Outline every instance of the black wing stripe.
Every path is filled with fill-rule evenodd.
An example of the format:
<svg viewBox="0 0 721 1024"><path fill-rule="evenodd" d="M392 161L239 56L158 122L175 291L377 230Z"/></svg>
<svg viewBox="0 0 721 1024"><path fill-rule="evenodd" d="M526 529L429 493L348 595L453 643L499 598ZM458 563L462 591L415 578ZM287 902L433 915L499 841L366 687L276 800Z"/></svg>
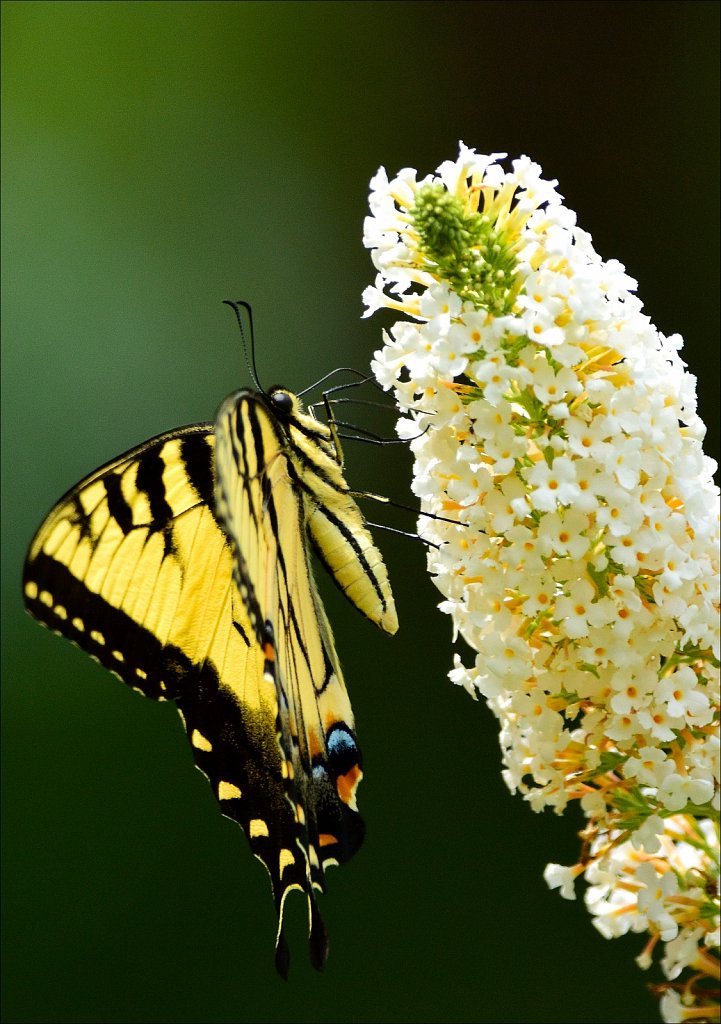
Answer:
<svg viewBox="0 0 721 1024"><path fill-rule="evenodd" d="M204 503L214 512L214 488L213 447L206 436L199 434L191 435L181 438L181 456L190 483L200 500Z"/></svg>
<svg viewBox="0 0 721 1024"><path fill-rule="evenodd" d="M323 681L319 687L314 680L314 688L317 695L319 696L324 693L328 686L333 680L335 676L335 668L331 663L327 653L324 648L323 652L324 672Z"/></svg>
<svg viewBox="0 0 721 1024"><path fill-rule="evenodd" d="M90 540L92 535L90 529L88 518L78 495L77 494L72 496L72 505L73 511L72 518L73 524L79 528L81 539L85 539Z"/></svg>
<svg viewBox="0 0 721 1024"><path fill-rule="evenodd" d="M158 449L154 448L142 453L139 460L135 484L146 496L149 502L151 518L150 528L161 529L172 519L173 511L167 500L163 478L165 464Z"/></svg>
<svg viewBox="0 0 721 1024"><path fill-rule="evenodd" d="M234 414L236 426L236 437L239 443L239 450L242 460L238 468L243 487L247 496L247 506L250 511L256 532L260 530L252 487L256 475L265 464L263 438L254 408L246 403L243 407L243 412L247 412L254 441L254 456L255 466L251 467L245 440L246 429L242 417L237 410Z"/></svg>
<svg viewBox="0 0 721 1024"><path fill-rule="evenodd" d="M262 611L256 594L251 582L249 574L243 558L234 541L233 546L235 557L233 572L235 582L247 611L258 643L262 646L267 642L267 633Z"/></svg>
<svg viewBox="0 0 721 1024"><path fill-rule="evenodd" d="M174 697L181 685L186 686L195 669L181 650L170 645L163 645L152 632L87 588L70 570L53 558L41 552L26 570L25 601L31 614L51 629L60 633L85 650L105 667L120 676L123 681L152 698ZM40 593L34 598L28 592L27 582L41 579L43 588L52 597L62 594L62 603L45 604ZM97 637L112 637L122 644L123 661L118 663L110 646ZM72 616L65 613L64 609L72 609ZM167 689L159 687L162 680Z"/></svg>
<svg viewBox="0 0 721 1024"><path fill-rule="evenodd" d="M251 645L250 640L245 630L240 622L233 620L233 626L236 630L241 636L247 646L250 647Z"/></svg>
<svg viewBox="0 0 721 1024"><path fill-rule="evenodd" d="M270 521L271 530L274 537L277 538L280 536L280 526L278 513L272 490L272 486L266 474L263 475L264 484L264 508ZM277 544L276 551L276 559L281 572L286 591L289 592L290 588L287 563L286 562L285 555L281 546Z"/></svg>
<svg viewBox="0 0 721 1024"><path fill-rule="evenodd" d="M127 535L133 527L133 513L131 508L122 492L121 479L117 473L110 473L103 479L109 514L117 523L123 533Z"/></svg>

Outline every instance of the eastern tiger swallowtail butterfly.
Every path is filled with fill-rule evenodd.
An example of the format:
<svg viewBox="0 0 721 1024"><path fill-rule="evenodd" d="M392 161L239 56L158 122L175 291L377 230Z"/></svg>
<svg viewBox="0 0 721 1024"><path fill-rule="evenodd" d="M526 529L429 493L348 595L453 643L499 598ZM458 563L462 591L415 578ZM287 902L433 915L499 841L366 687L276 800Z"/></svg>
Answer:
<svg viewBox="0 0 721 1024"><path fill-rule="evenodd" d="M356 789L362 774L353 716L328 622L308 563L312 546L342 591L361 612L391 635L397 630L397 618L385 566L343 475L339 444L330 426L303 411L299 398L281 387L265 393L243 389L224 400L215 422L186 426L155 437L95 471L70 490L52 509L31 543L23 571L26 609L41 623L77 644L134 690L154 699L176 701L198 768L206 775L223 813L242 826L252 850L270 873L277 916L276 966L287 977L290 953L283 932L284 903L290 890L303 890L308 900L311 962L321 969L327 956L327 938L314 893L325 889L325 867L347 861L361 845L365 829L356 805Z"/></svg>

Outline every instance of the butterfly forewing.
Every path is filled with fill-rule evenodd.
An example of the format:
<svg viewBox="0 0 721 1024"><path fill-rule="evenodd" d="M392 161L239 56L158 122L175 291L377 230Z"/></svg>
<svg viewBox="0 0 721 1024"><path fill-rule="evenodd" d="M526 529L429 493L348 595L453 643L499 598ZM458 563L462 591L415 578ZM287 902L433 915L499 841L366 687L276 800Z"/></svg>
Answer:
<svg viewBox="0 0 721 1024"><path fill-rule="evenodd" d="M197 763L209 779L224 813L242 825L255 854L266 863L275 887L280 881L279 850L295 841L296 825L286 800L276 733L277 703L275 688L263 676L263 653L254 641L249 617L234 583L231 549L214 513L214 431L211 425L189 427L154 439L96 471L65 496L50 513L31 544L24 570L24 598L29 611L45 625L75 642L134 689L154 699L176 699Z"/></svg>
<svg viewBox="0 0 721 1024"><path fill-rule="evenodd" d="M201 463L212 466L214 438L211 427L199 424L149 441L91 474L58 502L32 541L24 569L24 595L27 607L41 622L78 644L132 687L155 699L176 696L190 665L199 665L209 652L189 635L183 621L200 612L198 588L205 589L210 599L209 565L225 579L226 593L232 577L227 545L210 509L207 480L189 469ZM186 558L188 546L203 552L203 563L195 559L189 573ZM218 597L212 605L218 622L224 621ZM182 489L173 481L180 475L186 483Z"/></svg>

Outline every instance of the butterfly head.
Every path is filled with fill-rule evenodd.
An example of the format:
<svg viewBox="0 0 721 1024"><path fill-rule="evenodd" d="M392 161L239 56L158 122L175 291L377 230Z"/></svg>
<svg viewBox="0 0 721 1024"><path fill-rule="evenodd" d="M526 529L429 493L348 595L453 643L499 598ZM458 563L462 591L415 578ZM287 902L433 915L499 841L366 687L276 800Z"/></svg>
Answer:
<svg viewBox="0 0 721 1024"><path fill-rule="evenodd" d="M290 420L297 414L302 412L302 407L299 399L292 392L281 386L273 386L267 394L274 411L278 417L284 420Z"/></svg>

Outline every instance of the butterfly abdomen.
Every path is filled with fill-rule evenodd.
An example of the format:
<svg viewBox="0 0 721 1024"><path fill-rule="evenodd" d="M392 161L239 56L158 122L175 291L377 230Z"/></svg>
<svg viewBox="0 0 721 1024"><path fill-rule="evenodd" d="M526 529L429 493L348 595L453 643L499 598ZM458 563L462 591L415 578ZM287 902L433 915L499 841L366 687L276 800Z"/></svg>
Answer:
<svg viewBox="0 0 721 1024"><path fill-rule="evenodd" d="M360 509L350 492L342 472L339 453L335 446L328 426L301 412L297 403L288 427L289 451L291 468L302 497L307 532L317 554L338 586L355 607L391 635L397 631L398 621L386 568L381 555L373 541Z"/></svg>
<svg viewBox="0 0 721 1024"><path fill-rule="evenodd" d="M338 586L355 607L389 634L394 634L399 626L385 564L366 527L356 503L348 495L336 495L334 503L319 504L306 498L307 527L316 552Z"/></svg>

